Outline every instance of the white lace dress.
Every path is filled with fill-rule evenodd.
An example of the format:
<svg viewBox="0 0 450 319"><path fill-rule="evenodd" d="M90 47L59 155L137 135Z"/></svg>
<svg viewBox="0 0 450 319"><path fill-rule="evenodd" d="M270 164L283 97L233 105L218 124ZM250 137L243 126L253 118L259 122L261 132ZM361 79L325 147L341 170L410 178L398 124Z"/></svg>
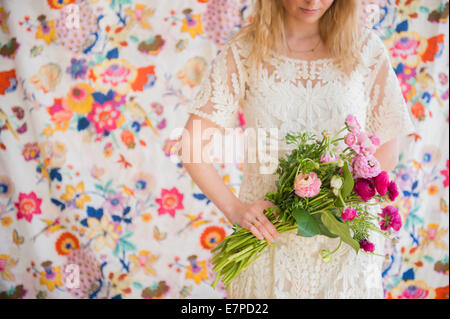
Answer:
<svg viewBox="0 0 450 319"><path fill-rule="evenodd" d="M363 61L346 79L329 59L307 61L276 55L273 50L260 67L262 72L259 78L249 78L246 58L252 44L237 42L226 46L216 57L210 67L193 102L189 106L188 111L210 120L221 128L236 127L239 105L243 110L247 128L278 128L278 158L285 155L291 145L286 145L284 137L287 132L310 131L319 134L325 129L333 133L342 128L346 115L352 113L357 117L364 130L377 133L383 143L394 137L404 136L414 131L398 80L391 66L388 53L383 43L374 31L365 29L360 43ZM234 279L228 290L228 298L384 298L381 275L383 258L356 252L344 243L330 263L324 262L319 254L321 249L333 250L338 245L339 239L332 239L321 235L310 238L298 237L295 230L281 235L275 246L266 248L258 259ZM263 200L266 192L276 190L275 181L278 175L261 170L262 162L247 163L248 152L246 152L242 181L238 198L245 203ZM375 234L370 239L376 246L376 253L383 254L384 238ZM368 208L378 210L382 209L379 205Z"/></svg>

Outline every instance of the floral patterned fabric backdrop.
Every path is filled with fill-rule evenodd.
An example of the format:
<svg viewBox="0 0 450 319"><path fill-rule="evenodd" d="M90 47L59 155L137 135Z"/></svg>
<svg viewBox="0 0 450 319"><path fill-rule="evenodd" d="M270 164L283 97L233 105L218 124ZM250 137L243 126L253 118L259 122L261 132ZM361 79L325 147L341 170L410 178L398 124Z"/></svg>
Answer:
<svg viewBox="0 0 450 319"><path fill-rule="evenodd" d="M223 285L214 290L210 286L214 279L210 261L210 250L231 231L231 225L192 181L176 156L174 129L184 126L187 116L185 110L217 52L241 25L250 20L251 0L0 0L0 298L226 298ZM389 256L383 273L387 298L448 298L448 189L449 185L448 134L448 2L436 0L365 0L365 22L376 28L391 52L393 63L418 131L409 137L411 144L402 147L400 163L392 173L402 192L395 203L402 213L404 225L396 245L388 247ZM242 164L215 164L224 180L237 196L242 172ZM245 129L245 120L241 113L236 124Z"/></svg>

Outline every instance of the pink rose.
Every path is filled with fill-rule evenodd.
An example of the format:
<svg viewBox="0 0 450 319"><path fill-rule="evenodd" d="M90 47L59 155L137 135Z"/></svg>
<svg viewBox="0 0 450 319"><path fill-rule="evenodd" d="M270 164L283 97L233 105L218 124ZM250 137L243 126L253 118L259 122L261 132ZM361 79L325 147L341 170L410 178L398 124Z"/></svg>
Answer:
<svg viewBox="0 0 450 319"><path fill-rule="evenodd" d="M346 117L346 118L345 122L349 129L352 133L359 134L361 130L361 127L357 119L354 115L350 114Z"/></svg>
<svg viewBox="0 0 450 319"><path fill-rule="evenodd" d="M338 156L336 155L330 155L330 153L325 153L324 155L323 153L320 159L321 162L323 163L334 162L338 160Z"/></svg>
<svg viewBox="0 0 450 319"><path fill-rule="evenodd" d="M357 141L357 137L354 133L350 133L345 136L345 144L349 146L350 147L354 145Z"/></svg>
<svg viewBox="0 0 450 319"><path fill-rule="evenodd" d="M294 187L296 195L300 197L312 197L316 195L320 192L320 187L322 183L320 179L315 172L311 172L308 174L303 174L301 173L296 176L294 183Z"/></svg>
<svg viewBox="0 0 450 319"><path fill-rule="evenodd" d="M346 221L350 221L354 219L355 217L359 217L358 216L356 209L352 207L347 207L344 211L341 216L342 220Z"/></svg>
<svg viewBox="0 0 450 319"><path fill-rule="evenodd" d="M371 133L370 132L369 137L372 143L375 147L379 147L381 144L381 142L379 138L376 133Z"/></svg>
<svg viewBox="0 0 450 319"><path fill-rule="evenodd" d="M366 155L372 155L375 153L376 149L371 140L364 132L361 132L358 137L358 143L360 146L361 152Z"/></svg>
<svg viewBox="0 0 450 319"><path fill-rule="evenodd" d="M375 188L372 181L362 178L358 178L354 185L354 190L356 194L360 196L362 200L366 202L368 201L375 196L376 192Z"/></svg>
<svg viewBox="0 0 450 319"><path fill-rule="evenodd" d="M377 159L372 155L360 155L355 158L354 157L353 166L355 174L356 177L365 178L369 178L377 176L380 172L381 170L380 165Z"/></svg>

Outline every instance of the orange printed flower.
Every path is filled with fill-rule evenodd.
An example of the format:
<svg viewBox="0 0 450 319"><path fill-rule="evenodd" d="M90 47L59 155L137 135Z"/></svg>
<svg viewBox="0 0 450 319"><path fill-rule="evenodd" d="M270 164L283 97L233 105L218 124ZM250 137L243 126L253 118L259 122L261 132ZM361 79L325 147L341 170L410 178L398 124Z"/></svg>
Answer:
<svg viewBox="0 0 450 319"><path fill-rule="evenodd" d="M47 0L48 4L49 5L51 9L60 9L67 5L67 4L71 4L75 2L77 0Z"/></svg>
<svg viewBox="0 0 450 319"><path fill-rule="evenodd" d="M208 226L203 232L200 238L200 242L204 249L212 249L216 246L221 242L223 241L226 236L225 230L221 227L215 226Z"/></svg>
<svg viewBox="0 0 450 319"><path fill-rule="evenodd" d="M61 234L59 238L57 240L55 244L55 246L56 250L59 255L69 255L72 250L77 249L80 247L79 242L77 237L69 232L64 232L66 233Z"/></svg>
<svg viewBox="0 0 450 319"><path fill-rule="evenodd" d="M125 146L126 146L131 149L133 149L134 148L136 144L134 139L134 135L131 131L127 130L124 130L121 135L121 139Z"/></svg>

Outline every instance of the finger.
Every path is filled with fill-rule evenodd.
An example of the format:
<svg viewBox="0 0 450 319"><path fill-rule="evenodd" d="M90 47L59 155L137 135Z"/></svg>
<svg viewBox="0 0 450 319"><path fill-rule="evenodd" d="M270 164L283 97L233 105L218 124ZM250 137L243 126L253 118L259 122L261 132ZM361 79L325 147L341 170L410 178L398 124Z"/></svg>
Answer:
<svg viewBox="0 0 450 319"><path fill-rule="evenodd" d="M274 240L274 237L267 226L262 223L262 222L257 219L255 225L268 241L271 242Z"/></svg>
<svg viewBox="0 0 450 319"><path fill-rule="evenodd" d="M264 237L261 233L254 225L249 222L247 223L247 227L244 227L250 230L252 234L260 240L262 240Z"/></svg>
<svg viewBox="0 0 450 319"><path fill-rule="evenodd" d="M273 202L269 201L263 201L262 205L264 209L264 210L270 207L275 206L275 204Z"/></svg>
<svg viewBox="0 0 450 319"><path fill-rule="evenodd" d="M278 238L280 234L279 233L275 227L272 222L270 222L266 216L262 215L259 215L257 219L271 236L271 237L276 238Z"/></svg>

